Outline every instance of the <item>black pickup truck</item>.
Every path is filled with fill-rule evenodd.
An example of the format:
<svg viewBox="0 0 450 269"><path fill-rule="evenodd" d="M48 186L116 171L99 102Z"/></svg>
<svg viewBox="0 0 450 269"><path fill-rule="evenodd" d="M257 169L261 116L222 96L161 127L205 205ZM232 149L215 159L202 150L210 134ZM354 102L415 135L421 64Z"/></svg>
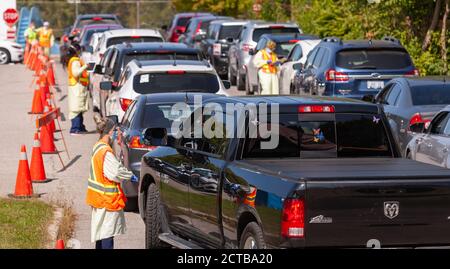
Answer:
<svg viewBox="0 0 450 269"><path fill-rule="evenodd" d="M180 248L240 248L371 247L425 247L450 246L450 171L437 167L402 158L381 107L360 101L343 99L284 96L260 96L256 97L230 97L207 100L222 105L224 113L215 118L226 118L225 114L233 114L236 118L233 125L226 121L216 121L214 129L222 125L225 130L235 128L240 123L245 123L246 134L240 138L197 138L193 135L175 139L164 129L147 129L143 135L145 143L159 147L143 156L139 192L139 211L146 224L146 248L160 248L168 244ZM278 120L262 121L259 108L256 118L251 118L252 113L230 112L224 108L228 104L279 104ZM260 134L250 135L251 124L270 126L270 131L279 128L279 142L277 148L265 149L260 145L269 140ZM182 128L199 121L205 123L209 117L205 116L195 118L194 113L183 123ZM269 109L269 113L275 113L275 109Z"/></svg>

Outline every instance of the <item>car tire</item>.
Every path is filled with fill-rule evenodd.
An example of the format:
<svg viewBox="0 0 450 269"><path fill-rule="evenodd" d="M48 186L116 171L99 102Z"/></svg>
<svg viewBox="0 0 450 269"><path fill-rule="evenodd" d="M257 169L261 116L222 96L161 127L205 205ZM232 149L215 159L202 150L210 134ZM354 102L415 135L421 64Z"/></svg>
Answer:
<svg viewBox="0 0 450 269"><path fill-rule="evenodd" d="M161 220L162 214L160 200L159 192L157 189L156 185L153 183L148 186L146 200L145 219L145 234L146 236L145 241L145 245L146 249L154 249L163 248L167 246L159 239L159 235L161 231Z"/></svg>
<svg viewBox="0 0 450 269"><path fill-rule="evenodd" d="M11 60L11 57L9 51L3 48L0 48L0 65L8 64Z"/></svg>
<svg viewBox="0 0 450 269"><path fill-rule="evenodd" d="M412 156L411 151L408 151L406 155L407 160L408 159L411 159L412 161Z"/></svg>
<svg viewBox="0 0 450 269"><path fill-rule="evenodd" d="M231 65L229 65L228 68L228 79L233 87L234 86L235 86L237 82L236 79L237 81L235 74L234 76L231 69Z"/></svg>
<svg viewBox="0 0 450 269"><path fill-rule="evenodd" d="M250 83L248 76L246 76L245 83L245 87L246 95L254 95L254 93L251 88Z"/></svg>
<svg viewBox="0 0 450 269"><path fill-rule="evenodd" d="M262 230L260 226L255 222L252 222L248 223L243 232L241 236L239 245L240 249L265 249L266 245L264 239Z"/></svg>
<svg viewBox="0 0 450 269"><path fill-rule="evenodd" d="M240 73L240 72L237 68L236 74L237 72L237 77L236 82L237 88L239 91L243 91L245 90L245 86L244 82L245 83L241 74Z"/></svg>

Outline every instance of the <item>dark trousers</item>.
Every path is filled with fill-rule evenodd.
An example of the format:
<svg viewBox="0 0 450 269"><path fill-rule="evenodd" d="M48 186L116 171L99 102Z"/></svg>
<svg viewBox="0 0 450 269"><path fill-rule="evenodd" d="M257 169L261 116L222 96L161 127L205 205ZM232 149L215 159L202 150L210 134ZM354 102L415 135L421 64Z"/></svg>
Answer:
<svg viewBox="0 0 450 269"><path fill-rule="evenodd" d="M86 132L86 130L85 126L83 122L83 114L81 113L79 113L76 117L71 120L71 124L72 124L70 131L70 133Z"/></svg>
<svg viewBox="0 0 450 269"><path fill-rule="evenodd" d="M114 237L109 237L111 238L108 238L96 241L96 245L95 248L98 249L114 249Z"/></svg>

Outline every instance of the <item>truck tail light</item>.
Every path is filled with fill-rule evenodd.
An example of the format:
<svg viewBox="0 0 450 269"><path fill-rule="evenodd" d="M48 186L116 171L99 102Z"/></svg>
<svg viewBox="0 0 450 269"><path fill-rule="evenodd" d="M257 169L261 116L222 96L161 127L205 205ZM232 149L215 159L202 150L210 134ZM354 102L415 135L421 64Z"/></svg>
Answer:
<svg viewBox="0 0 450 269"><path fill-rule="evenodd" d="M405 73L405 76L419 76L420 74L418 69L415 69L409 72Z"/></svg>
<svg viewBox="0 0 450 269"><path fill-rule="evenodd" d="M289 198L285 200L283 206L281 226L281 236L288 238L304 238L304 233L305 205L303 199L293 199Z"/></svg>
<svg viewBox="0 0 450 269"><path fill-rule="evenodd" d="M170 70L166 72L167 74L172 75L179 75L184 74L187 72L183 70Z"/></svg>
<svg viewBox="0 0 450 269"><path fill-rule="evenodd" d="M148 146L142 143L141 144L141 140L140 136L135 136L131 137L129 144L128 143L129 148L136 149L144 149L153 150L158 147L154 146Z"/></svg>
<svg viewBox="0 0 450 269"><path fill-rule="evenodd" d="M293 39L294 40L289 40L289 43L296 43L301 40L297 40Z"/></svg>
<svg viewBox="0 0 450 269"><path fill-rule="evenodd" d="M125 98L121 98L119 99L120 101L120 105L123 111L126 111L129 106L132 102L134 100Z"/></svg>
<svg viewBox="0 0 450 269"><path fill-rule="evenodd" d="M333 105L303 105L298 107L298 112L301 113L334 113L335 111L335 109Z"/></svg>
<svg viewBox="0 0 450 269"><path fill-rule="evenodd" d="M104 20L100 17L93 17L93 19L91 20L96 21L100 21Z"/></svg>
<svg viewBox="0 0 450 269"><path fill-rule="evenodd" d="M326 81L332 81L341 82L348 81L349 79L348 75L345 73L341 72L337 72L337 71L333 69L330 69L325 72L325 77Z"/></svg>
<svg viewBox="0 0 450 269"><path fill-rule="evenodd" d="M409 124L409 126L419 123L424 123L426 125L430 123L430 120L425 120L423 119L421 114L419 113L415 113L411 118Z"/></svg>

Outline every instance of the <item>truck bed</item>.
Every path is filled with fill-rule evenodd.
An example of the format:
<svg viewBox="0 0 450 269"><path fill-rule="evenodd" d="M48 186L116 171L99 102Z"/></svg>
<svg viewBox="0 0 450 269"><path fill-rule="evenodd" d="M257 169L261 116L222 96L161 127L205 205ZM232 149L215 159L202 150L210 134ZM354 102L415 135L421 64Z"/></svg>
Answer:
<svg viewBox="0 0 450 269"><path fill-rule="evenodd" d="M316 180L332 180L345 179L349 180L360 179L422 179L426 178L437 179L450 179L450 170L443 168L407 159L397 158L343 158L339 159L332 158L328 159L255 159L239 161L238 163L251 169L255 169L262 172L272 174L291 179Z"/></svg>

